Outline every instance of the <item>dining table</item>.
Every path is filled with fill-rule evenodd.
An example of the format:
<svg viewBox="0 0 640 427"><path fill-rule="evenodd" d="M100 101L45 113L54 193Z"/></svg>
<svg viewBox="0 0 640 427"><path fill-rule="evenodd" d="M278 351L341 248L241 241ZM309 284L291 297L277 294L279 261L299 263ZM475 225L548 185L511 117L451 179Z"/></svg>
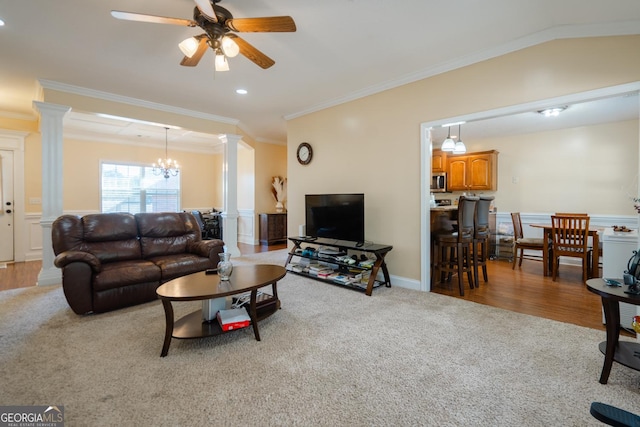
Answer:
<svg viewBox="0 0 640 427"><path fill-rule="evenodd" d="M529 226L536 228L540 228L543 229L543 238L544 242L543 257L543 275L548 277L551 273L553 259L549 256L550 252L551 236L553 227L551 223L533 223ZM592 239L592 258L591 269L589 277L598 277L599 267L599 233L604 231L604 227L593 226L589 226L588 234Z"/></svg>

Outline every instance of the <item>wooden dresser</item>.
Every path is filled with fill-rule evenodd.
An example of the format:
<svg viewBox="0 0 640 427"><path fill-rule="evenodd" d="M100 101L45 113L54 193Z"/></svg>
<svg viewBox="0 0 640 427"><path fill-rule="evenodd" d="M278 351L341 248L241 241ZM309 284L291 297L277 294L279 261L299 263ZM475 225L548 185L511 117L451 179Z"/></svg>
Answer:
<svg viewBox="0 0 640 427"><path fill-rule="evenodd" d="M283 212L284 213L263 213L259 214L260 222L260 244L269 245L282 242L286 242L287 236L287 214Z"/></svg>

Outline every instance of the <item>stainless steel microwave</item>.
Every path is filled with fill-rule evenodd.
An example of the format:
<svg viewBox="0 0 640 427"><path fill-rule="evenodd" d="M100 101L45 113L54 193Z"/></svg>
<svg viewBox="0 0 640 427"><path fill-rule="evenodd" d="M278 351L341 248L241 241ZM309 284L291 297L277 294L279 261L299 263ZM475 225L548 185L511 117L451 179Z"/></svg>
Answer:
<svg viewBox="0 0 640 427"><path fill-rule="evenodd" d="M444 173L433 173L432 175L431 182L430 191L434 193L443 192L447 192L447 174L443 172Z"/></svg>

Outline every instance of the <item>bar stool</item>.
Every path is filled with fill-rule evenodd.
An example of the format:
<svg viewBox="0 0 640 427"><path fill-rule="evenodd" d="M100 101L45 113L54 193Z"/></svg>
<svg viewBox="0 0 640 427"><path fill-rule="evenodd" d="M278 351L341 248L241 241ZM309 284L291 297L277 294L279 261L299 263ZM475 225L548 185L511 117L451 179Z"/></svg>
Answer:
<svg viewBox="0 0 640 427"><path fill-rule="evenodd" d="M486 262L488 257L490 229L489 226L489 215L491 203L496 198L493 196L480 196L476 206L476 211L474 221L473 254L473 263L475 283L475 287L479 289L479 279L478 268L482 267L483 276L485 283L488 282L488 278Z"/></svg>
<svg viewBox="0 0 640 427"><path fill-rule="evenodd" d="M463 274L467 273L468 282L471 289L474 289L473 268L471 255L474 238L474 224L476 205L479 200L479 197L460 196L458 206L458 230L454 232L446 232L433 235L434 251L434 257L431 282L434 284L437 277L443 282L446 274L449 281L453 273L457 273L460 295L464 296Z"/></svg>

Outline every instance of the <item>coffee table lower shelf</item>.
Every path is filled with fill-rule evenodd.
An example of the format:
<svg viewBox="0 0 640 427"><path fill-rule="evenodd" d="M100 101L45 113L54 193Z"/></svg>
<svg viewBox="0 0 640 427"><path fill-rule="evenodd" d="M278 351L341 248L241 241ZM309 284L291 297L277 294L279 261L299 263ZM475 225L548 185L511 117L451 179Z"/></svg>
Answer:
<svg viewBox="0 0 640 427"><path fill-rule="evenodd" d="M232 332L240 329L235 329L227 331L223 331L221 326L216 318L210 321L203 320L203 316L202 309L199 309L174 321L172 325L167 324L167 332L161 355L163 357L167 355L170 342L172 338L181 339L192 339L210 337ZM257 302L256 307L256 313L255 317L251 315L251 310L247 310L251 319L251 323L253 327L255 339L260 342L260 337L257 326L258 322L274 314L280 307L280 300L274 297L270 297ZM173 309L170 301L164 299L165 311L167 315L173 316Z"/></svg>
<svg viewBox="0 0 640 427"><path fill-rule="evenodd" d="M200 309L181 318L175 322L172 337L178 339L190 339L214 336L229 332L232 332L239 329L235 329L228 331L223 331L217 319L209 321L203 321L202 309ZM258 321L263 319L276 312L277 308L271 306L267 311L267 307L258 310Z"/></svg>
<svg viewBox="0 0 640 427"><path fill-rule="evenodd" d="M640 371L640 343L625 341L618 341L613 360L614 361L622 365L635 370ZM606 357L606 341L604 341L599 344L599 349Z"/></svg>

